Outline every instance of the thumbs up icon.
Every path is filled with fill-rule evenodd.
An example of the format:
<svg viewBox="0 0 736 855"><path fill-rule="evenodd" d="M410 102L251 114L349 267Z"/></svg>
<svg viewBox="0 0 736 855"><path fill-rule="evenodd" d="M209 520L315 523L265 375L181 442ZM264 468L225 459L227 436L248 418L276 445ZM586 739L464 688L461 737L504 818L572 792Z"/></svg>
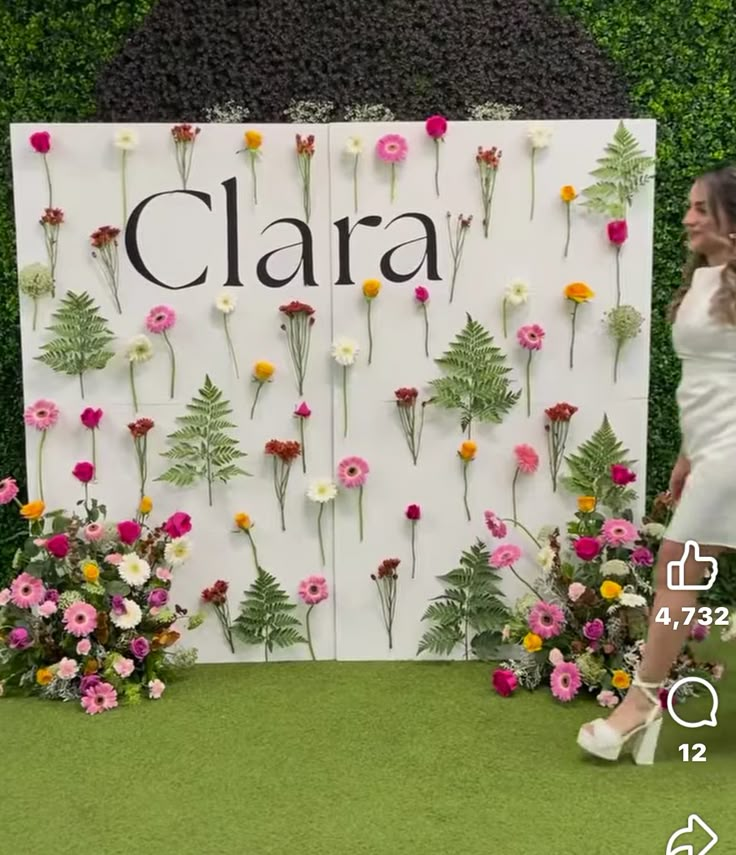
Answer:
<svg viewBox="0 0 736 855"><path fill-rule="evenodd" d="M700 555L699 546L697 542L689 540L684 543L684 551L681 558L668 562L667 569L667 585L670 590L710 590L715 582L718 574L718 564L714 557ZM706 571L704 583L699 584L687 584L685 580L684 567L692 552L693 560L710 564L710 570Z"/></svg>
<svg viewBox="0 0 736 855"><path fill-rule="evenodd" d="M679 829L672 834L668 842L665 855L704 855L712 850L720 838L697 814L691 814L688 818L688 823L686 827ZM685 843L680 845L680 838L693 834L696 825L708 835L708 841L704 847L695 849L692 843Z"/></svg>

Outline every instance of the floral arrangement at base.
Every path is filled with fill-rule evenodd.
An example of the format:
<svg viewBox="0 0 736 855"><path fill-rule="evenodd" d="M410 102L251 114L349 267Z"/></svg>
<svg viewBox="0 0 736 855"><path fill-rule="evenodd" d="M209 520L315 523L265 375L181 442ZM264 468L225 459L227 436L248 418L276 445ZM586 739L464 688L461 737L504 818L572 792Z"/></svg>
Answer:
<svg viewBox="0 0 736 855"><path fill-rule="evenodd" d="M188 618L186 610L171 603L171 578L192 551L188 536L192 528L189 515L179 511L154 529L131 519L113 523L106 520L106 509L93 498L83 503L83 513L46 512L41 501L21 506L21 515L30 520L27 540L15 555L14 568L19 572L0 596L0 694L14 692L79 703L88 714L97 714L126 703L138 703L142 697L160 699L170 678L180 669L194 665L196 650L170 650L181 636L176 623L184 621L191 630L203 622L199 613ZM32 516L23 511L31 505L38 506Z"/></svg>

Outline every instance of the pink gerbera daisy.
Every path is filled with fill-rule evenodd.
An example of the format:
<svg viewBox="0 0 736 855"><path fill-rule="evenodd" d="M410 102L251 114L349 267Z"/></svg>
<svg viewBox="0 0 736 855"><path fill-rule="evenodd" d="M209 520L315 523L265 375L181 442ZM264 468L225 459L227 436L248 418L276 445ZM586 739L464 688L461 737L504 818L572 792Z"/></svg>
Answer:
<svg viewBox="0 0 736 855"><path fill-rule="evenodd" d="M82 602L76 602L65 609L63 618L66 631L73 635L80 637L89 635L97 626L97 614L96 610L92 605Z"/></svg>
<svg viewBox="0 0 736 855"><path fill-rule="evenodd" d="M39 399L34 403L27 407L24 412L24 421L29 426L44 431L55 425L58 420L59 414L59 410L54 402L46 399Z"/></svg>
<svg viewBox="0 0 736 855"><path fill-rule="evenodd" d="M563 662L555 666L550 678L550 683L552 694L559 700L563 702L571 701L577 693L582 683L579 670L576 664L572 662Z"/></svg>
<svg viewBox="0 0 736 855"><path fill-rule="evenodd" d="M514 564L521 557L522 553L521 549L517 546L513 544L500 544L493 552L488 563L495 568L508 567Z"/></svg>
<svg viewBox="0 0 736 855"><path fill-rule="evenodd" d="M109 683L101 682L87 689L81 701L81 703L87 714L94 715L114 708L118 706L117 698L117 693L114 687Z"/></svg>
<svg viewBox="0 0 736 855"><path fill-rule="evenodd" d="M399 134L386 134L377 141L376 148L376 152L379 158L385 162L392 163L396 163L405 160L408 152L408 143L405 137Z"/></svg>
<svg viewBox="0 0 736 855"><path fill-rule="evenodd" d="M610 545L615 546L621 546L628 543L632 543L637 539L638 535L636 527L630 522L624 519L613 518L605 521L602 527L602 535L605 542Z"/></svg>
<svg viewBox="0 0 736 855"><path fill-rule="evenodd" d="M8 477L0 480L0 505L4 505L9 503L15 499L19 491L16 481L12 477Z"/></svg>
<svg viewBox="0 0 736 855"><path fill-rule="evenodd" d="M552 638L560 634L565 624L565 618L563 610L555 604L541 601L533 606L528 615L528 624L531 631L544 639Z"/></svg>
<svg viewBox="0 0 736 855"><path fill-rule="evenodd" d="M44 600L46 593L42 580L26 572L22 572L11 584L11 602L19 608L29 608L41 604Z"/></svg>
<svg viewBox="0 0 736 855"><path fill-rule="evenodd" d="M522 347L528 350L540 350L542 346L542 341L546 333L541 326L537 324L531 324L520 327L517 333L517 338Z"/></svg>
<svg viewBox="0 0 736 855"><path fill-rule="evenodd" d="M99 523L90 523L83 529L83 533L86 540L93 542L101 540L105 534L105 528L103 524Z"/></svg>
<svg viewBox="0 0 736 855"><path fill-rule="evenodd" d="M316 575L312 575L303 580L300 584L298 594L306 605L315 605L328 598L328 587L326 579L322 576Z"/></svg>
<svg viewBox="0 0 736 855"><path fill-rule="evenodd" d="M486 526L494 537L499 539L504 538L507 534L507 526L493 511L487 510L484 513L485 522Z"/></svg>
<svg viewBox="0 0 736 855"><path fill-rule="evenodd" d="M349 489L364 486L370 469L368 463L362 458L355 456L349 456L340 461L337 471L339 481L344 487Z"/></svg>
<svg viewBox="0 0 736 855"><path fill-rule="evenodd" d="M176 320L176 315L175 311L172 307L164 305L158 305L151 309L148 314L145 321L146 328L152 333L159 334L169 330L174 324Z"/></svg>
<svg viewBox="0 0 736 855"><path fill-rule="evenodd" d="M539 455L529 444L519 444L514 448L514 452L516 459L518 469L523 473L528 474L533 474L537 469L539 465Z"/></svg>

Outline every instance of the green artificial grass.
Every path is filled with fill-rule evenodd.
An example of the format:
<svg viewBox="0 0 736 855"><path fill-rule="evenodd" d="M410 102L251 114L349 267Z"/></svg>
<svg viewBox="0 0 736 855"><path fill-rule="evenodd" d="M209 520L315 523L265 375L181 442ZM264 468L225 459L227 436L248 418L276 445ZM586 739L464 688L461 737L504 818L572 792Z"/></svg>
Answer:
<svg viewBox="0 0 736 855"><path fill-rule="evenodd" d="M545 689L501 699L489 687L490 666L476 662L345 663L320 662L199 666L183 680L168 687L164 699L89 717L76 705L12 698L0 700L3 796L0 800L0 852L27 855L64 855L81 852L198 855L379 855L594 855L663 853L670 833L686 824L689 813L698 812L722 837L713 854L736 851L734 759L736 752L736 682L727 675L720 685L719 727L694 731L666 721L655 767L635 767L629 758L615 765L584 758L574 742L579 725L601 711L585 698L562 706ZM684 763L677 748L682 742L707 744L706 763ZM708 641L707 654L736 667L736 647ZM682 716L695 720L708 708L703 698L681 706Z"/></svg>

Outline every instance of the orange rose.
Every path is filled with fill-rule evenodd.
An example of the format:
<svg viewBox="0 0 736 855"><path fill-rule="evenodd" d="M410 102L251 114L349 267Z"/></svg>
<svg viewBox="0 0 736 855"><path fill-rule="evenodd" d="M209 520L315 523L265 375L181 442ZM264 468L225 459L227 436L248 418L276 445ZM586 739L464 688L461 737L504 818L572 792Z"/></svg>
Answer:
<svg viewBox="0 0 736 855"><path fill-rule="evenodd" d="M363 282L362 289L364 296L368 299L373 299L378 296L381 289L381 282L376 279L368 279Z"/></svg>
<svg viewBox="0 0 736 855"><path fill-rule="evenodd" d="M477 450L477 443L471 440L463 441L458 451L458 453L462 460L469 462L475 458Z"/></svg>
<svg viewBox="0 0 736 855"><path fill-rule="evenodd" d="M578 510L583 513L590 513L594 511L597 503L595 496L579 496L577 499Z"/></svg>
<svg viewBox="0 0 736 855"><path fill-rule="evenodd" d="M576 199L578 194L575 189L572 185L563 185L560 190L560 195L563 202L568 203L572 202Z"/></svg>
<svg viewBox="0 0 736 855"><path fill-rule="evenodd" d="M261 146L264 138L260 132L253 130L245 131L244 138L245 145L248 150L258 150Z"/></svg>
<svg viewBox="0 0 736 855"><path fill-rule="evenodd" d="M45 509L45 503L39 499L34 501L31 501L21 506L20 511L21 516L25 519L31 521L39 520L43 516Z"/></svg>
<svg viewBox="0 0 736 855"><path fill-rule="evenodd" d="M564 296L568 299L576 303L581 303L586 302L596 295L585 282L574 282L567 285L564 290Z"/></svg>

